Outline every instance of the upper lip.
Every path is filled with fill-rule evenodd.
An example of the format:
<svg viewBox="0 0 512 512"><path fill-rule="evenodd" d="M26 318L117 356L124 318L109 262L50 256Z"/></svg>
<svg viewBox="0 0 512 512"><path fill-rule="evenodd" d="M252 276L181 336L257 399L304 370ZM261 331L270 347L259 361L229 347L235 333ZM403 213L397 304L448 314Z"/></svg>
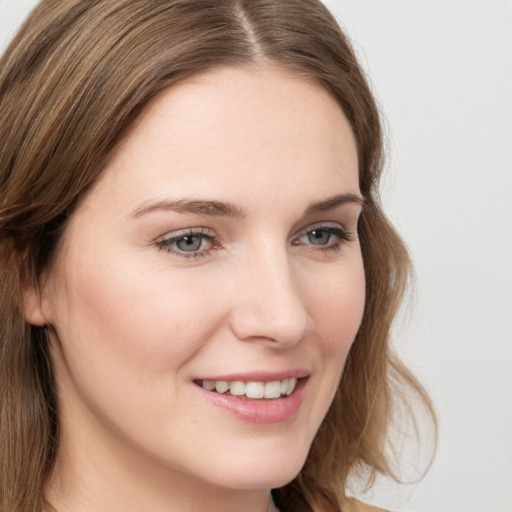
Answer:
<svg viewBox="0 0 512 512"><path fill-rule="evenodd" d="M240 381L247 382L251 381L266 382L278 381L290 378L295 378L297 379L310 376L310 372L301 368L297 368L295 369L290 369L272 372L268 371L253 371L241 373L222 374L211 376L204 376L193 380L229 381L227 382Z"/></svg>

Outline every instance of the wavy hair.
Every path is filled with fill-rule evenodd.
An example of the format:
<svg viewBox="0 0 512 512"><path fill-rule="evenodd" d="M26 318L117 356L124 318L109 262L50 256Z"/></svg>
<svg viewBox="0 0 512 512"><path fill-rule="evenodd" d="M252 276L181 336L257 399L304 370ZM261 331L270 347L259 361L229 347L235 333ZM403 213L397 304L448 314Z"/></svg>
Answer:
<svg viewBox="0 0 512 512"><path fill-rule="evenodd" d="M362 324L348 357L340 385L332 405L315 438L304 468L291 483L272 492L281 511L339 512L345 502L346 480L353 472L368 468L370 484L376 473L394 475L385 444L396 404L401 403L406 387L413 390L432 414L431 402L421 386L391 352L389 344L390 329L411 273L407 250L381 210L377 189L383 164L383 143L378 108L350 43L329 11L318 0L41 0L0 59L0 339L0 509L5 512L40 511L43 507L43 487L54 462L59 443L58 406L45 328L27 325L21 307L24 287L37 285L43 271L50 265L67 222L78 200L98 178L111 152L139 112L159 91L220 65L250 67L266 61L319 84L336 100L350 123L356 139L359 159L359 178L364 204L359 230L366 277L366 303Z"/></svg>

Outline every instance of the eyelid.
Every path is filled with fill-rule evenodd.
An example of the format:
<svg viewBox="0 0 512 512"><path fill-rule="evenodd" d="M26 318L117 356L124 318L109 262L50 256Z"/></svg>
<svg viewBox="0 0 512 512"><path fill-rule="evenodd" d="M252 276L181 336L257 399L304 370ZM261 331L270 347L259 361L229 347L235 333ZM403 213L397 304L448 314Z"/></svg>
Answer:
<svg viewBox="0 0 512 512"><path fill-rule="evenodd" d="M216 234L211 229L203 227L197 228L186 228L171 232L158 238L155 242L155 245L161 250L167 251L169 253L185 259L195 258L207 256L212 249L211 247L197 251L183 251L173 246L172 243L180 240L188 236L193 237L200 237L208 241L213 245L216 239Z"/></svg>
<svg viewBox="0 0 512 512"><path fill-rule="evenodd" d="M171 231L165 234L158 237L154 242L157 243L178 239L185 236L190 235L202 235L208 237L215 238L216 236L215 232L209 228L203 227L195 227L191 228L185 228L174 231Z"/></svg>
<svg viewBox="0 0 512 512"><path fill-rule="evenodd" d="M341 252L346 245L351 242L357 240L357 234L347 229L343 224L336 222L320 222L310 225L302 230L292 239L291 244L298 248L302 248L309 252L322 255L335 255ZM316 244L309 241L303 241L302 239L314 231L322 232L329 236L328 242L324 244Z"/></svg>
<svg viewBox="0 0 512 512"><path fill-rule="evenodd" d="M336 222L317 222L306 227L300 230L293 238L293 240L297 240L310 232L316 230L328 230L332 229L342 231L347 237L351 237L355 234L351 230L347 229L342 223Z"/></svg>

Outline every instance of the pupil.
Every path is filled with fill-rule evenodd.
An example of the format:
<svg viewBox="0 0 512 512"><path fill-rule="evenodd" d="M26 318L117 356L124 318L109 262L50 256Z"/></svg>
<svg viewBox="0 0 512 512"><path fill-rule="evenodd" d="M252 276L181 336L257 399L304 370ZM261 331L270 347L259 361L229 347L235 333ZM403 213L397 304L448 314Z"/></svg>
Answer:
<svg viewBox="0 0 512 512"><path fill-rule="evenodd" d="M312 244L319 245L324 245L328 243L330 236L330 234L324 231L320 230L314 230L308 235L309 240Z"/></svg>
<svg viewBox="0 0 512 512"><path fill-rule="evenodd" d="M185 236L177 242L177 247L181 250L191 252L199 249L202 242L201 238L194 236Z"/></svg>

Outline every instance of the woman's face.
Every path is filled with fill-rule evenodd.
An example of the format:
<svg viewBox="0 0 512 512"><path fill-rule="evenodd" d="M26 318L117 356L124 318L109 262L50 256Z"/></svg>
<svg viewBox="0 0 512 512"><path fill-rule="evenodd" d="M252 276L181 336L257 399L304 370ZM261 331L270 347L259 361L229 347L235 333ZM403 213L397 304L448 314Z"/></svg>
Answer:
<svg viewBox="0 0 512 512"><path fill-rule="evenodd" d="M169 476L232 489L261 489L283 485L297 474L334 396L348 352L360 324L364 303L364 272L357 232L360 198L356 144L350 126L336 102L317 85L275 69L218 68L161 93L144 111L113 155L99 180L82 200L70 220L56 260L47 277L38 314L54 326L52 349L59 395L62 432L61 455L77 467L82 463L111 478L129 460L132 473L155 471Z"/></svg>

